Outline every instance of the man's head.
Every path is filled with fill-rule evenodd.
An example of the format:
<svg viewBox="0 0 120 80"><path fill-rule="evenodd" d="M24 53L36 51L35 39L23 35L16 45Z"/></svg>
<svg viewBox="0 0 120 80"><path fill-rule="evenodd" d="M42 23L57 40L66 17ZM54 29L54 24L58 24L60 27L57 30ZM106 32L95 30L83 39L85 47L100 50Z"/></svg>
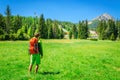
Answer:
<svg viewBox="0 0 120 80"><path fill-rule="evenodd" d="M41 35L39 33L35 33L34 37L35 36L37 38Z"/></svg>

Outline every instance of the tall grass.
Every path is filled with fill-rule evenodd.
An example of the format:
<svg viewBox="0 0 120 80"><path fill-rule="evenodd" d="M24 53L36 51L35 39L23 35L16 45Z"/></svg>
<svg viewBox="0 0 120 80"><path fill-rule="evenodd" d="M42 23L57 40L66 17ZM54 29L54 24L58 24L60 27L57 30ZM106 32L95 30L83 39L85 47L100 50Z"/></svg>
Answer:
<svg viewBox="0 0 120 80"><path fill-rule="evenodd" d="M43 46L44 56L42 60L41 61L40 67L38 73L39 74L35 74L33 69L31 74L28 74L29 59L28 50L28 41L1 41L0 44L0 80L120 80L120 42L106 41L98 41L80 40L43 40ZM34 67L35 69L35 64Z"/></svg>

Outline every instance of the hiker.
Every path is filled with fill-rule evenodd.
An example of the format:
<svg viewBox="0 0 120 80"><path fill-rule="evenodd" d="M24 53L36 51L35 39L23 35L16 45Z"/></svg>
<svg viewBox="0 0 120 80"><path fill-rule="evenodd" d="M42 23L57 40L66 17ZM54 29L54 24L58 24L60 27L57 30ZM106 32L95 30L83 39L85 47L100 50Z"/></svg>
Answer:
<svg viewBox="0 0 120 80"><path fill-rule="evenodd" d="M42 47L42 45L40 41L37 40L39 40L39 36L40 36L38 32L37 34L35 34L33 38L30 39L29 44L29 49L30 59L29 72L33 71L32 70L32 68L35 61L36 64L35 73L39 72L38 71L39 66L40 62L40 60L43 56Z"/></svg>

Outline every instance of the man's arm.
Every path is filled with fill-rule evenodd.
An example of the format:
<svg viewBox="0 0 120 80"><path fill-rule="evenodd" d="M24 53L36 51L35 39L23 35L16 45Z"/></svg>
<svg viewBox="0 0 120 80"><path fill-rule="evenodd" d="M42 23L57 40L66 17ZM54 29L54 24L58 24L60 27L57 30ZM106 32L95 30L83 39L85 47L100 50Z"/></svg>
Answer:
<svg viewBox="0 0 120 80"><path fill-rule="evenodd" d="M42 43L40 42L38 42L38 49L41 56L42 58L43 56L43 52Z"/></svg>

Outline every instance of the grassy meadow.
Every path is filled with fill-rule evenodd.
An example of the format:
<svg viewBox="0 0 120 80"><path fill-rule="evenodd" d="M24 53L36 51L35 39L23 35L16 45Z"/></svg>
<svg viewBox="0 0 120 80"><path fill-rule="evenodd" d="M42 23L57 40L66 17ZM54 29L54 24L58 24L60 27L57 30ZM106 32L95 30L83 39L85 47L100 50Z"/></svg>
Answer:
<svg viewBox="0 0 120 80"><path fill-rule="evenodd" d="M44 56L42 60L41 59L41 64L39 69L38 74L36 74L34 73L35 69L35 66L34 66L31 74L28 73L29 60L28 49L28 41L0 41L0 80L120 80L120 42L118 41L112 42L114 41L102 41L78 40L42 40L43 44L43 48Z"/></svg>

